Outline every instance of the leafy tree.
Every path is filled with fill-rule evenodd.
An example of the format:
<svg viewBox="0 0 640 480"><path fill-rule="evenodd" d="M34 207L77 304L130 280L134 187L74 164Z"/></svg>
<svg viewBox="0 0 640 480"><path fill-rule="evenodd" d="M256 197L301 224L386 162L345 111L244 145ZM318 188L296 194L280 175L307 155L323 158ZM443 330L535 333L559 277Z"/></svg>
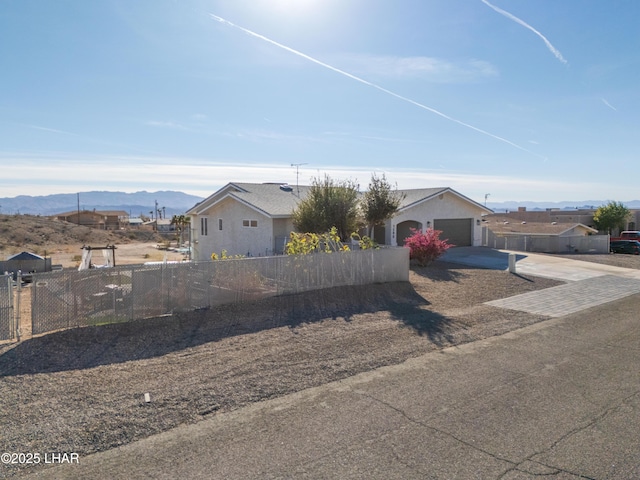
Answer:
<svg viewBox="0 0 640 480"><path fill-rule="evenodd" d="M339 238L344 241L348 239L353 231L357 229L357 211L358 185L349 180L343 181L335 181L326 175L322 180L314 178L308 194L298 205L293 214L293 224L298 231L320 234L330 231L332 227L336 228Z"/></svg>
<svg viewBox="0 0 640 480"><path fill-rule="evenodd" d="M415 229L411 229L412 235L405 239L405 247L410 248L410 259L415 261L421 266L426 266L441 256L449 248L453 246L446 241L439 238L442 231L430 229L423 233Z"/></svg>
<svg viewBox="0 0 640 480"><path fill-rule="evenodd" d="M373 238L373 233L374 227L384 225L385 221L393 216L398 210L402 201L406 195L397 191L397 186L394 191L384 175L378 178L374 172L371 178L368 189L363 195L361 203L364 219L368 228L369 237Z"/></svg>
<svg viewBox="0 0 640 480"><path fill-rule="evenodd" d="M612 230L616 229L621 230L625 230L625 224L631 213L629 209L620 202L611 201L607 204L598 208L595 213L593 218L595 226L600 230L611 234Z"/></svg>

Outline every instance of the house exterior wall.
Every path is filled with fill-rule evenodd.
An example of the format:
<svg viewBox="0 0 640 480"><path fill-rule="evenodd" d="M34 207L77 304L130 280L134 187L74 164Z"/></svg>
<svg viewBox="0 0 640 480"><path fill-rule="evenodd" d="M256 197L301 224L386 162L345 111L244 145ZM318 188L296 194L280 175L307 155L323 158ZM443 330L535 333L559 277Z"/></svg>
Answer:
<svg viewBox="0 0 640 480"><path fill-rule="evenodd" d="M273 226L274 244L272 248L274 254L279 254L284 253L284 246L289 239L290 233L296 230L293 224L293 221L291 217L287 218L281 218L273 219Z"/></svg>
<svg viewBox="0 0 640 480"><path fill-rule="evenodd" d="M237 201L227 198L209 208L204 214L192 216L192 236L194 244L194 259L200 261L210 260L212 252L219 254L225 249L228 255L238 255L261 256L271 252L273 248L273 222L269 217ZM256 226L243 226L243 220L258 222ZM206 219L207 227L206 236L202 231L202 219ZM220 220L222 224L222 229L220 229Z"/></svg>
<svg viewBox="0 0 640 480"><path fill-rule="evenodd" d="M433 227L435 219L451 219L472 218L472 242L473 246L480 246L482 243L482 227L477 225L485 211L480 207L476 207L472 204L456 195L450 192L446 192L435 197L405 209L404 209L391 219L386 222L385 229L386 230L385 241L386 245L402 245L404 239L397 237L397 225L406 221L413 221L418 222L421 226L422 231Z"/></svg>

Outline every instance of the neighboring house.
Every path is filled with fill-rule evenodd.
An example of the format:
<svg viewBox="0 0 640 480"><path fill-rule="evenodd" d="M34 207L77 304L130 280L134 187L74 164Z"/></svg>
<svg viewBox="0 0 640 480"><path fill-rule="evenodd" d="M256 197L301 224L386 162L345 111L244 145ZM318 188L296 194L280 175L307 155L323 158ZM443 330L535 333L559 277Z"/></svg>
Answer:
<svg viewBox="0 0 640 480"><path fill-rule="evenodd" d="M517 211L513 211L499 215L505 216L522 221L548 223L554 222L561 223L570 223L574 224L579 223L590 227L595 228L595 224L593 220L596 208L585 208L567 209L551 208L544 210L527 210L526 207L519 207ZM640 209L630 209L631 215L622 230L637 230L640 225ZM616 228L613 232L614 236L620 233Z"/></svg>
<svg viewBox="0 0 640 480"><path fill-rule="evenodd" d="M510 215L493 214L485 216L482 223L486 229L484 243L487 247L523 251L557 253L570 251L608 253L608 235L598 235L598 230L581 223L575 223L551 221L525 221ZM544 219L542 215L537 218Z"/></svg>
<svg viewBox="0 0 640 480"><path fill-rule="evenodd" d="M86 210L65 212L51 216L57 219L63 221L93 228L108 230L118 230L129 225L129 214L124 211L99 211L95 210Z"/></svg>
<svg viewBox="0 0 640 480"><path fill-rule="evenodd" d="M230 255L263 256L283 253L290 232L294 231L292 213L300 201L310 191L308 186L291 186L274 183L235 183L228 184L186 212L191 219L191 238L193 246L193 260L208 260L213 252L220 254L223 249ZM389 245L402 245L407 237L411 235L411 227L423 231L431 227L443 231L441 237L456 245L482 245L481 217L492 211L449 188L401 190L406 195L398 213L383 226L374 228L374 237L379 243Z"/></svg>

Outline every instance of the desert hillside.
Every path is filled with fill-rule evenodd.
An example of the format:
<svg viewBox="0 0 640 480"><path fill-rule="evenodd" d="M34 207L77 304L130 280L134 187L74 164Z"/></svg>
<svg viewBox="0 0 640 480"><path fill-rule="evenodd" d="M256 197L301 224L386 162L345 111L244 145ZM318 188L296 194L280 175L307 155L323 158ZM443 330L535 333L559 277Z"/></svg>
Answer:
<svg viewBox="0 0 640 480"><path fill-rule="evenodd" d="M156 245L172 239L173 237L164 238L156 232L136 230L108 231L95 229L45 217L29 215L0 215L0 260L4 260L11 255L25 251L52 258L52 264L61 264L66 267L72 267L77 263L82 252L80 248L84 245L95 247L110 245L116 245L118 263L142 263L149 260L162 260L166 254L157 249ZM171 259L182 258L178 255L171 255Z"/></svg>

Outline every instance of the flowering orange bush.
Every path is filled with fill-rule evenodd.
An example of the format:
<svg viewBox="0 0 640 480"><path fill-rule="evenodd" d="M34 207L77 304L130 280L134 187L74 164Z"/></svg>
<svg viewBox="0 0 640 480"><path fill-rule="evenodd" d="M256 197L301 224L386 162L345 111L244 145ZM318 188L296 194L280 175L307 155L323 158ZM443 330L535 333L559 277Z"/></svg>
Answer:
<svg viewBox="0 0 640 480"><path fill-rule="evenodd" d="M413 234L409 237L405 239L405 247L410 248L410 259L415 261L421 266L426 266L441 256L448 249L453 246L446 241L439 238L442 232L438 230L428 229L423 233L415 229L411 229Z"/></svg>

